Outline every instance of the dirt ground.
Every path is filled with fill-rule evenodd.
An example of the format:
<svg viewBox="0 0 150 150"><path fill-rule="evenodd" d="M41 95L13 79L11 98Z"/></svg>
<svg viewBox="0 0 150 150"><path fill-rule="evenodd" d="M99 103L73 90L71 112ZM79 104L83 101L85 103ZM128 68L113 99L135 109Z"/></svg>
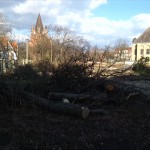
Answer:
<svg viewBox="0 0 150 150"><path fill-rule="evenodd" d="M111 104L105 104L100 108L109 110L108 114L89 115L89 116L86 120L67 115L59 114L51 112L42 109L38 107L33 103L28 104L26 103L16 103L15 99L11 99L11 103L7 103L1 94L0 109L0 149L3 150L72 150L82 149L89 150L141 150L145 150L149 149L150 145L150 102L143 99L139 97L135 97L129 101L127 101L120 106L118 106Z"/></svg>

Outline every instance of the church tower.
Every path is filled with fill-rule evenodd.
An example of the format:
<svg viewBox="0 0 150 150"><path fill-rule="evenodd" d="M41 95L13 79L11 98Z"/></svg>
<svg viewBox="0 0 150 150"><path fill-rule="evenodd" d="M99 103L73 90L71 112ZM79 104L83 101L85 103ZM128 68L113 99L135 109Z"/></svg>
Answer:
<svg viewBox="0 0 150 150"><path fill-rule="evenodd" d="M36 25L34 26L32 26L31 31L30 45L33 46L35 43L36 45L37 40L40 38L41 38L42 35L47 35L47 27L45 26L44 28L42 21L40 13L39 12L38 17L36 23Z"/></svg>
<svg viewBox="0 0 150 150"><path fill-rule="evenodd" d="M35 27L35 30L37 34L42 34L43 32L43 25L40 14L39 13Z"/></svg>

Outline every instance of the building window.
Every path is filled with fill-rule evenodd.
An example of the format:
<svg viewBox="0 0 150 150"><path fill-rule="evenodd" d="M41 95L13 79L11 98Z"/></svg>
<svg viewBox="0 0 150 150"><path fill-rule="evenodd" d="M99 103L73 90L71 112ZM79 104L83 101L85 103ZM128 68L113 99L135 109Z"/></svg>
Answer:
<svg viewBox="0 0 150 150"><path fill-rule="evenodd" d="M150 54L150 49L147 49L146 52L146 54Z"/></svg>
<svg viewBox="0 0 150 150"><path fill-rule="evenodd" d="M144 53L144 49L141 49L140 52L141 55L145 54Z"/></svg>

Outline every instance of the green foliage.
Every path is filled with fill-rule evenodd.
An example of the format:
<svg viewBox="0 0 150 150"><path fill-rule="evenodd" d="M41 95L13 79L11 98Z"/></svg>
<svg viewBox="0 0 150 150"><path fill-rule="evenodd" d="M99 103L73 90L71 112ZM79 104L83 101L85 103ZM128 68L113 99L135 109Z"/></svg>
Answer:
<svg viewBox="0 0 150 150"><path fill-rule="evenodd" d="M141 75L148 76L150 75L150 68L148 67L147 66L147 62L149 62L149 58L142 58L133 66L133 70Z"/></svg>

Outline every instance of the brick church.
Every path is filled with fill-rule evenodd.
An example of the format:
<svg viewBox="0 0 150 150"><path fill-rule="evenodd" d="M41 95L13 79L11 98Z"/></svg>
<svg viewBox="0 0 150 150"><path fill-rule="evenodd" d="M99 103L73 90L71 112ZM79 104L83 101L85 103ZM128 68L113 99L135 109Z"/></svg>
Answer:
<svg viewBox="0 0 150 150"><path fill-rule="evenodd" d="M34 63L35 63L42 59L46 55L45 53L45 49L44 49L47 45L48 44L50 43L50 40L48 36L48 31L47 26L45 26L43 25L40 13L39 12L36 23L31 29L31 33L29 43L27 42L29 45L27 47L29 46L29 53L28 51L29 58L29 62Z"/></svg>
<svg viewBox="0 0 150 150"><path fill-rule="evenodd" d="M47 35L48 29L47 31L47 26L44 27L42 21L40 14L39 12L38 17L36 23L36 25L34 26L32 26L31 31L30 44L29 42L30 46L34 46L37 42L38 39L41 38L42 35Z"/></svg>

